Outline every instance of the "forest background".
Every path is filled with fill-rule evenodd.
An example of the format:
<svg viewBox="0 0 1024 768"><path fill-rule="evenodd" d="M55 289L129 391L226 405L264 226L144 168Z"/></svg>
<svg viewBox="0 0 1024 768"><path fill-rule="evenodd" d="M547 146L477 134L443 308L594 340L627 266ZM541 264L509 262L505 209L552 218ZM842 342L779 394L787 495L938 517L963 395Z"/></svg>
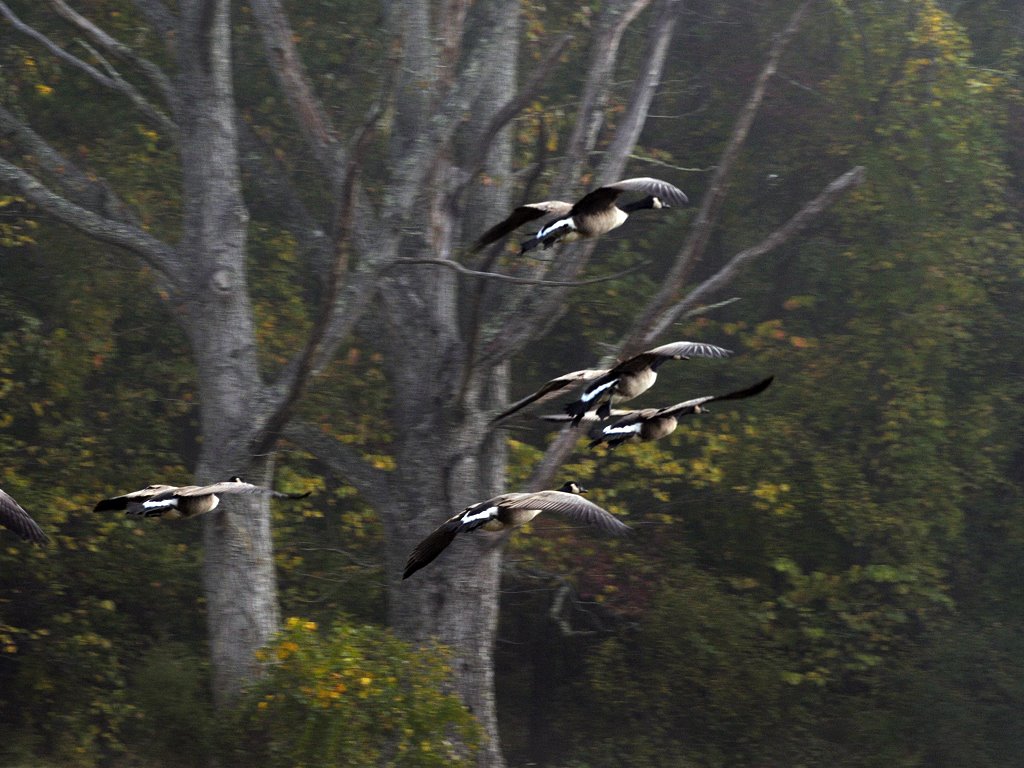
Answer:
<svg viewBox="0 0 1024 768"><path fill-rule="evenodd" d="M1024 612L1019 565L1024 555L1024 248L1023 11L1017 1L487 3L197 2L3 2L0 145L0 484L34 515L54 541L35 548L0 530L0 761L6 764L103 766L312 765L782 766L1016 766L1024 749ZM657 340L703 340L736 350L732 359L667 365L643 405L661 405L777 377L765 395L692 419L661 443L588 453L580 441L556 473L559 438L528 414L492 431L486 416L545 380L635 344L642 309L668 284L693 233L705 235L679 286L696 286L775 231L838 178L865 169L805 226L738 271L701 312L674 318ZM644 174L668 179L690 195L691 208L641 214L592 250L570 245L548 262L522 262L509 251L470 259L463 248L515 202L570 196L605 181ZM539 520L500 553L468 541L403 585L397 577L411 542L465 504L539 481L543 471L591 486L593 498L638 529L628 541L602 539L553 519ZM231 472L311 497L272 508L261 502L179 524L93 515L96 499L153 483L220 479ZM572 287L514 283L460 273L451 263L538 280L607 280Z"/></svg>

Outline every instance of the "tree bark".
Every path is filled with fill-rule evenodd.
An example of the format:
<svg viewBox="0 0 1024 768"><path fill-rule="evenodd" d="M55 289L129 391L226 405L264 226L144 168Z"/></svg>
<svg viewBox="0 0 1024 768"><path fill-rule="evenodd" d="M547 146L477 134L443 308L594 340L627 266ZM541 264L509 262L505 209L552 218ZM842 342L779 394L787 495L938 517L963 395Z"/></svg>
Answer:
<svg viewBox="0 0 1024 768"><path fill-rule="evenodd" d="M196 474L199 482L214 482L242 472L252 482L271 483L272 461L252 463L247 448L253 433L268 415L259 411L262 391L253 314L246 273L246 231L248 216L241 191L235 109L232 87L230 0L192 0L181 5L178 42L181 154L184 226L179 251L190 264L194 282L180 297L180 309L198 370L202 447ZM233 700L243 685L258 673L255 651L268 642L279 623L268 501L254 497L233 497L206 518L204 533L204 578L215 698L222 704Z"/></svg>

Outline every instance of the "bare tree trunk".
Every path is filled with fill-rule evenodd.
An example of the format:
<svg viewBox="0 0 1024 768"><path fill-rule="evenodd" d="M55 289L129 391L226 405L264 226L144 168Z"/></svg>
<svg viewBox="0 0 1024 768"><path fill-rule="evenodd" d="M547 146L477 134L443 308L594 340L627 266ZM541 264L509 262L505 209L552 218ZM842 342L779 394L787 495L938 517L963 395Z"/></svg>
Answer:
<svg viewBox="0 0 1024 768"><path fill-rule="evenodd" d="M468 537L445 555L457 566L427 569L404 583L400 578L408 552L433 526L459 508L504 490L505 442L486 428L486 413L505 397L506 365L474 370L468 359L474 333L463 315L468 287L457 273L425 265L394 269L381 286L383 312L389 326L385 341L389 377L393 390L396 470L389 487L397 502L385 515L390 621L400 635L416 641L436 638L453 649L456 688L484 728L487 737L478 764L498 768L503 765L494 698L493 645L497 627L500 550L484 537ZM460 158L475 157L475 146L496 113L515 94L519 37L518 6L514 3L480 3L469 15L459 2L448 3L449 18L438 21L445 35L431 35L426 3L414 2L399 10L398 26L406 45L403 67L409 78L400 82L391 151L395 170L420 153L432 166L427 190L402 191L405 180L396 172L394 196L411 200L423 215L408 221L397 257L451 258L460 228L460 215L449 192L461 181ZM437 102L451 95L459 43L468 41L463 24L472 29L472 43L488 55L471 58L460 86L477 95L471 98L471 117L446 150L417 142L437 117ZM511 169L509 139L502 134L494 143L485 163L488 173L506 179ZM489 191L463 214L470 221L482 221L481 203L507 204L507 188ZM429 94L422 91L423 77L440 85Z"/></svg>
<svg viewBox="0 0 1024 768"><path fill-rule="evenodd" d="M180 251L193 262L194 282L180 304L199 374L203 448L196 474L200 482L217 481L249 469L249 481L270 482L272 462L264 461L250 470L246 446L266 414L258 412L261 388L254 324L245 267L247 212L243 201L238 166L238 142L232 86L229 0L196 0L182 4L178 47L181 151L184 192L184 227ZM229 702L257 672L255 653L277 629L279 616L272 551L269 505L265 499L237 497L228 500L205 520L204 580L215 696L219 703Z"/></svg>

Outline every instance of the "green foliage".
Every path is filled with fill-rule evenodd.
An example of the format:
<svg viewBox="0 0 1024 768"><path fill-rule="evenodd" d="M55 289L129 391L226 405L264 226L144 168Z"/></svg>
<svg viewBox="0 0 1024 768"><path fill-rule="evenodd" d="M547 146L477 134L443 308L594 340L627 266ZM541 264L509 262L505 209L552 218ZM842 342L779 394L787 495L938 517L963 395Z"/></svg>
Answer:
<svg viewBox="0 0 1024 768"><path fill-rule="evenodd" d="M439 647L418 648L398 640L389 631L340 621L324 634L317 631L316 623L292 617L263 657L268 664L266 677L247 691L230 728L235 751L229 758L237 765L296 766L431 766L470 765L481 733L477 723L454 694L444 692L449 684L448 654Z"/></svg>
<svg viewBox="0 0 1024 768"><path fill-rule="evenodd" d="M133 754L152 765L189 767L202 764L213 751L217 725L208 684L208 665L204 653L180 642L168 642L155 645L135 661L127 695L133 716L124 726L125 740Z"/></svg>

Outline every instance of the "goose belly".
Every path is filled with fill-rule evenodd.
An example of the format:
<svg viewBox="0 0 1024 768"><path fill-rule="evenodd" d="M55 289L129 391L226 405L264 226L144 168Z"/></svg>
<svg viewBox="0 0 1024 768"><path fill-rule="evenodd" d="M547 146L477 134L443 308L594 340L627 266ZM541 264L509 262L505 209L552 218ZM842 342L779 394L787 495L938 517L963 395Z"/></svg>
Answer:
<svg viewBox="0 0 1024 768"><path fill-rule="evenodd" d="M657 376L656 372L648 368L633 374L627 374L620 377L616 387L616 393L619 400L626 400L634 398L641 394L651 387L655 383Z"/></svg>
<svg viewBox="0 0 1024 768"><path fill-rule="evenodd" d="M186 497L178 498L176 507L179 513L183 517L190 517L207 513L218 507L219 503L219 497L215 495L210 496Z"/></svg>
<svg viewBox="0 0 1024 768"><path fill-rule="evenodd" d="M670 434L677 428L677 419L674 417L652 419L644 423L640 432L641 439L646 441L657 440Z"/></svg>
<svg viewBox="0 0 1024 768"><path fill-rule="evenodd" d="M591 237L604 234L622 225L629 215L615 206L608 210L576 217L575 222L580 235L584 237Z"/></svg>
<svg viewBox="0 0 1024 768"><path fill-rule="evenodd" d="M529 522L539 514L542 510L518 509L503 509L499 511L498 521L502 523L498 529L513 527L517 527Z"/></svg>

